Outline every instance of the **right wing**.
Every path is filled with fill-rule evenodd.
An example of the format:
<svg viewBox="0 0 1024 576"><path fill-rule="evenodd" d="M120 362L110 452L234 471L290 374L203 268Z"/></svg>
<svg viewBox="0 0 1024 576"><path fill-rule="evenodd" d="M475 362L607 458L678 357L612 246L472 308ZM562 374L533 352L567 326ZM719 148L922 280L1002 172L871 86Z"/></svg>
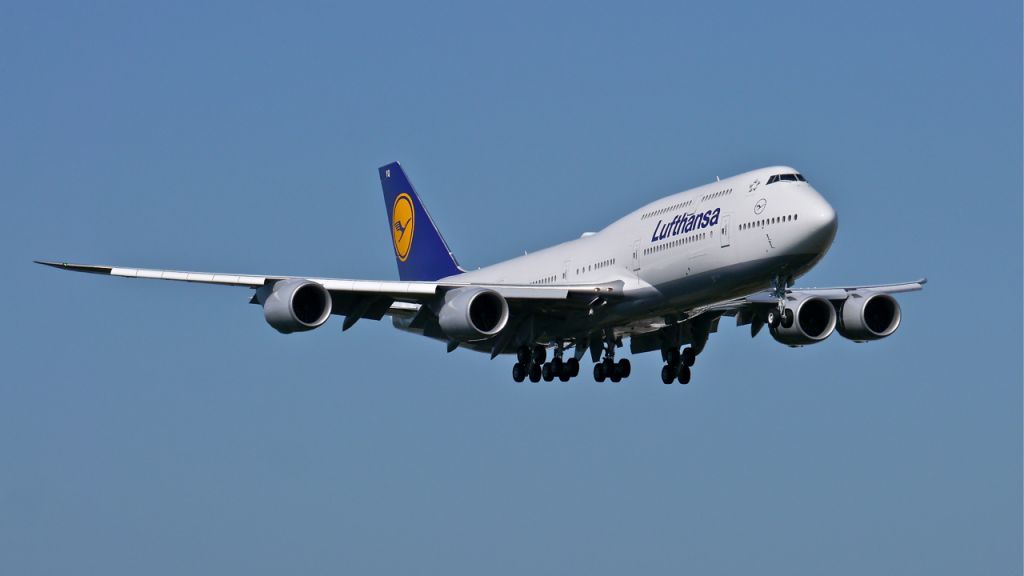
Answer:
<svg viewBox="0 0 1024 576"><path fill-rule="evenodd" d="M491 289L502 295L512 307L522 310L584 310L597 299L614 299L621 296L623 283L619 281L599 284L547 286L512 284L472 284L455 281L384 281L307 277L247 275L150 269L78 264L48 261L36 261L36 263L64 270L112 276L176 281L246 287L256 289L284 280L300 279L315 282L325 287L332 296L332 313L347 316L344 328L350 327L360 318L379 320L386 314L415 315L422 305L434 302L448 290L471 286Z"/></svg>

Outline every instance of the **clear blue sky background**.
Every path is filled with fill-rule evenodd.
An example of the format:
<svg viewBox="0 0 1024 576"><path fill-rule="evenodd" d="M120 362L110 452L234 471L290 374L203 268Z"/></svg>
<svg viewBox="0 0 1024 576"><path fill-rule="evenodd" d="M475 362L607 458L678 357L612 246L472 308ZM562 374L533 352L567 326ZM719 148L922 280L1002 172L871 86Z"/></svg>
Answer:
<svg viewBox="0 0 1024 576"><path fill-rule="evenodd" d="M1022 10L1020 2L885 2L828 5L818 2L596 5L422 6L245 3L4 3L0 8L0 172L4 318L0 411L0 574L850 574L1020 574L1022 570ZM863 346L840 339L796 351L723 322L687 387L661 385L657 355L637 356L629 383L513 384L508 359L492 360L365 321L343 335L339 319L312 333L283 337L268 327L244 289L133 281L63 273L29 263L35 258L183 269L370 278L396 278L376 167L401 160L463 264L476 267L576 236L660 196L763 165L785 163L798 167L838 209L841 228L831 253L803 282L821 285L931 278L926 291L903 297L904 323L894 338Z"/></svg>

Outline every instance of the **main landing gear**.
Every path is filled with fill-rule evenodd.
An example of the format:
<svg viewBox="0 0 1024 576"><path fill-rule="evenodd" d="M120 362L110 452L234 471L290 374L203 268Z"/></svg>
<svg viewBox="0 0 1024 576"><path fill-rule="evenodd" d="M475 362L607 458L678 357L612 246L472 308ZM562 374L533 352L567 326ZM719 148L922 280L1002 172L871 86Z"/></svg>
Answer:
<svg viewBox="0 0 1024 576"><path fill-rule="evenodd" d="M538 345L533 347L523 346L517 350L517 361L513 366L512 375L515 382L523 382L527 377L532 382L538 382L542 379L550 383L556 378L565 383L579 374L579 361L575 358L563 360L563 348L560 344L556 349L554 359L550 362L546 362L547 350L544 346Z"/></svg>
<svg viewBox="0 0 1024 576"><path fill-rule="evenodd" d="M661 375L663 383L667 385L677 381L681 384L688 384L691 379L691 367L695 364L696 355L692 347L687 347L680 352L678 349L672 349L666 355L666 363L662 370Z"/></svg>
<svg viewBox="0 0 1024 576"><path fill-rule="evenodd" d="M619 383L623 378L628 378L631 372L631 367L629 359L622 359L617 362L615 360L615 349L618 343L612 334L609 334L607 340L604 345L604 359L599 362L595 362L593 373L594 380L597 382L603 382L607 379L614 383Z"/></svg>
<svg viewBox="0 0 1024 576"><path fill-rule="evenodd" d="M602 382L606 379L616 383L629 376L631 372L631 366L628 359L622 359L617 362L612 357L607 357L603 360L595 364L593 374L595 381Z"/></svg>

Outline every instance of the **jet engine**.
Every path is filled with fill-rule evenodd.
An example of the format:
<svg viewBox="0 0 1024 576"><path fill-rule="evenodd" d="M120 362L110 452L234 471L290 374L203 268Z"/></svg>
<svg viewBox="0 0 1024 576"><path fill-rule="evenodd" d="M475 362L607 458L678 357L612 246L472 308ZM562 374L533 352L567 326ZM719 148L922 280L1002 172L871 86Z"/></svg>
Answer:
<svg viewBox="0 0 1024 576"><path fill-rule="evenodd" d="M329 292L324 286L316 282L300 279L290 279L277 282L271 286L261 288L256 292L257 299L263 306L266 322L280 332L285 334L311 330L320 326L326 321L332 311L332 300Z"/></svg>
<svg viewBox="0 0 1024 576"><path fill-rule="evenodd" d="M842 305L839 314L839 320L837 329L843 337L860 342L880 339L891 335L899 326L901 319L901 309L895 298L887 294L867 292L852 292Z"/></svg>
<svg viewBox="0 0 1024 576"><path fill-rule="evenodd" d="M835 309L829 300L818 296L806 296L787 304L789 310L793 315L793 320L788 327L782 324L777 327L771 328L771 334L778 342L791 346L799 346L813 344L823 341L831 335L837 325L837 315Z"/></svg>
<svg viewBox="0 0 1024 576"><path fill-rule="evenodd" d="M438 322L445 335L454 340L467 342L486 339L495 335L505 327L509 316L508 304L504 297L496 291L484 288L468 287L451 290L446 293L443 306L438 314Z"/></svg>

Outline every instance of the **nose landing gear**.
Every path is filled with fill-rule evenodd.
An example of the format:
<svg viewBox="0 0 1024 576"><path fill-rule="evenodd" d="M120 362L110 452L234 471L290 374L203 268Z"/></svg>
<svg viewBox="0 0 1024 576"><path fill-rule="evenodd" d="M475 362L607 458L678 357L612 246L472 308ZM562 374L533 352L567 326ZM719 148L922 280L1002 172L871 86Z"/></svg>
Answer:
<svg viewBox="0 0 1024 576"><path fill-rule="evenodd" d="M792 327L794 320L794 315L792 310L787 308L785 304L786 295L788 288L793 282L792 276L785 276L781 274L776 276L772 280L772 293L779 300L776 309L770 310L766 313L765 322L772 328L778 328L780 325L785 328Z"/></svg>

